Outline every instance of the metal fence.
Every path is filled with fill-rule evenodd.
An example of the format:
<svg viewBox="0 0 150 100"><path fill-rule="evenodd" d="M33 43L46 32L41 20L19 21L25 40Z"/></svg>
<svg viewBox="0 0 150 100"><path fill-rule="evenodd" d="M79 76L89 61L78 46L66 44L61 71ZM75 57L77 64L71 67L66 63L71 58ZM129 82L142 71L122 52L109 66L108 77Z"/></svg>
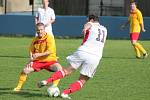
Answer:
<svg viewBox="0 0 150 100"><path fill-rule="evenodd" d="M97 13L97 15L104 16L126 16L129 14L130 4L130 0L117 0L119 1L113 0L49 0L50 4L48 5L51 7L55 10L56 15L80 15L78 16L87 15L93 13ZM37 9L37 8L42 6L42 0L0 0L0 13L2 14L11 13L12 15L12 12L15 13L21 12L22 15L22 12L29 12L33 14ZM149 8L150 0L137 0L138 7L142 12L144 17L145 16L150 16Z"/></svg>
<svg viewBox="0 0 150 100"><path fill-rule="evenodd" d="M53 8L55 9L55 13L58 15L87 15L88 13L88 0L53 0L52 4L53 2Z"/></svg>

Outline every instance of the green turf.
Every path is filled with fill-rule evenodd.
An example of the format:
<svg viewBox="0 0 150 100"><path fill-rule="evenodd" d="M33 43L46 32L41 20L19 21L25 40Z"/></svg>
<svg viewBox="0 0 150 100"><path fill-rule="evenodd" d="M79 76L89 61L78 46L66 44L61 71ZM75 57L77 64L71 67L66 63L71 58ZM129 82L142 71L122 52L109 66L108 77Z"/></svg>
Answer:
<svg viewBox="0 0 150 100"><path fill-rule="evenodd" d="M75 93L71 94L72 100L150 100L150 56L146 59L136 59L134 55L133 49L131 45L129 40L107 40L104 50L104 54L100 64L95 75L93 79L89 80L82 90ZM35 86L37 82L46 78L51 74L46 71L42 71L37 73L33 73L29 76L27 81L23 88L22 92L18 93L14 93L12 90L16 85L18 78L19 74L21 70L28 60L28 47L31 41L31 38L18 38L0 37L0 100L63 100L60 98L51 98L47 97L46 87L39 89ZM81 39L56 39L57 49L59 61L64 67L67 63L65 57L75 51L77 47L81 44ZM78 79L79 71L77 71L69 77L62 79L59 88L62 90L75 80ZM150 41L140 41L140 42L150 53Z"/></svg>

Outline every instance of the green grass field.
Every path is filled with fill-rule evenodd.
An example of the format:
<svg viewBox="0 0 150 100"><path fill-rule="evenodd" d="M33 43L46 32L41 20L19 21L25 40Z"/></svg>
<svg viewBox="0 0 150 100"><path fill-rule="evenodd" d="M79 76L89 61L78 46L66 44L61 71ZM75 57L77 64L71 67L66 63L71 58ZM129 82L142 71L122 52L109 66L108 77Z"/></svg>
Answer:
<svg viewBox="0 0 150 100"><path fill-rule="evenodd" d="M107 40L104 50L103 57L95 75L93 79L89 80L82 90L75 93L71 94L72 100L150 100L150 56L146 59L135 59L134 52L129 40ZM18 93L13 92L12 90L16 85L18 78L19 74L23 67L28 61L28 47L31 41L31 38L21 38L23 37L18 38L0 37L0 100L63 100L60 98L48 98L46 91L46 87L41 89L37 88L36 83L48 77L52 74L44 70L37 73L33 73L29 75L28 79L25 84L22 91ZM56 39L57 48L57 52L59 57L59 61L64 67L67 63L65 57L75 51L77 47L81 44L82 39ZM62 79L59 88L62 90L77 79L79 75L79 71L77 71L69 77ZM140 41L146 49L150 52L150 41Z"/></svg>

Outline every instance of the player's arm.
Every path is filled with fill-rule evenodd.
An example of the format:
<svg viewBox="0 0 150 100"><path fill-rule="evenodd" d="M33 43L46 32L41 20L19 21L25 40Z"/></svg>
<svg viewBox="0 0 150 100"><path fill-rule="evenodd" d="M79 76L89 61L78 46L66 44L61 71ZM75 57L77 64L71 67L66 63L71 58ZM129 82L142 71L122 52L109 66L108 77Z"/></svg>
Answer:
<svg viewBox="0 0 150 100"><path fill-rule="evenodd" d="M138 19L143 33L144 32L146 31L144 27L143 17L141 12L138 13Z"/></svg>
<svg viewBox="0 0 150 100"><path fill-rule="evenodd" d="M48 51L41 53L36 53L32 54L33 59L35 59L39 57L46 56L47 56L51 53Z"/></svg>
<svg viewBox="0 0 150 100"><path fill-rule="evenodd" d="M35 24L39 23L38 22L38 17L35 17Z"/></svg>
<svg viewBox="0 0 150 100"><path fill-rule="evenodd" d="M39 14L37 13L35 17L35 23L36 25L39 21Z"/></svg>
<svg viewBox="0 0 150 100"><path fill-rule="evenodd" d="M39 23L39 15L40 9L38 7L38 10L36 14L35 15L35 24Z"/></svg>
<svg viewBox="0 0 150 100"><path fill-rule="evenodd" d="M92 25L90 23L86 23L84 26L83 31L82 31L84 35L86 34L87 30L89 30L90 29Z"/></svg>
<svg viewBox="0 0 150 100"><path fill-rule="evenodd" d="M34 60L33 59L32 53L33 54L30 50L29 54L30 58L30 61Z"/></svg>
<svg viewBox="0 0 150 100"><path fill-rule="evenodd" d="M52 19L48 20L48 22L44 25L47 26L50 24L54 23L55 21L56 20L51 18Z"/></svg>
<svg viewBox="0 0 150 100"><path fill-rule="evenodd" d="M48 21L45 25L45 26L49 26L47 25L51 24L55 22L55 14L53 10L52 13L52 14Z"/></svg>
<svg viewBox="0 0 150 100"><path fill-rule="evenodd" d="M144 23L139 24L141 25L142 32L145 32L146 31L144 27Z"/></svg>
<svg viewBox="0 0 150 100"><path fill-rule="evenodd" d="M33 53L35 49L33 43L34 43L34 39L33 39L31 44L29 48L29 53L30 61L34 60L32 54L33 56Z"/></svg>

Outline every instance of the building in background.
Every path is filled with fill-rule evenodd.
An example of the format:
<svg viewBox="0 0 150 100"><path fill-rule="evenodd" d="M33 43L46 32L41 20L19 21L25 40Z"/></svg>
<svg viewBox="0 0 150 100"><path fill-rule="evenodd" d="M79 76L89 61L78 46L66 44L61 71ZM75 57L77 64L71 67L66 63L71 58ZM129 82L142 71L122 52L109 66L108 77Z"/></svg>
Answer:
<svg viewBox="0 0 150 100"><path fill-rule="evenodd" d="M32 11L32 2L34 1L34 10L36 11L38 7L42 5L42 1L41 0L0 0L0 14L11 13L16 13L23 12L21 13L25 12L23 13L30 12Z"/></svg>
<svg viewBox="0 0 150 100"><path fill-rule="evenodd" d="M106 16L123 16L124 14L124 1L122 0L89 0L89 14L93 14L92 13L99 15Z"/></svg>
<svg viewBox="0 0 150 100"><path fill-rule="evenodd" d="M91 14L96 14L100 16L128 16L129 12L129 6L130 0L49 0L50 4L48 5L51 7L55 10L56 15L79 15L79 16ZM0 14L4 14L5 12L9 13L20 12L31 12L32 10L37 11L37 8L41 6L42 4L42 0L0 0ZM144 17L145 16L150 16L149 8L150 0L136 0L138 5L138 7L142 12ZM32 2L34 1L34 5L32 7ZM7 5L7 7L4 6ZM7 1L6 3L4 2ZM6 11L5 9L6 7Z"/></svg>
<svg viewBox="0 0 150 100"><path fill-rule="evenodd" d="M30 4L29 6L29 0L0 0L0 12L1 14L5 13L5 8L6 8L6 12L22 12L31 11L31 7L32 8ZM4 6L6 5L7 7Z"/></svg>

